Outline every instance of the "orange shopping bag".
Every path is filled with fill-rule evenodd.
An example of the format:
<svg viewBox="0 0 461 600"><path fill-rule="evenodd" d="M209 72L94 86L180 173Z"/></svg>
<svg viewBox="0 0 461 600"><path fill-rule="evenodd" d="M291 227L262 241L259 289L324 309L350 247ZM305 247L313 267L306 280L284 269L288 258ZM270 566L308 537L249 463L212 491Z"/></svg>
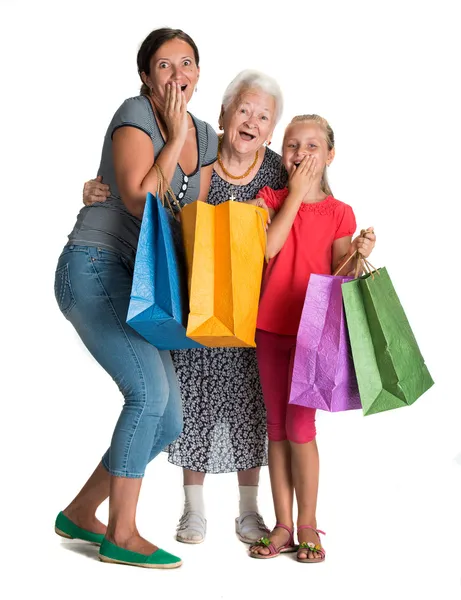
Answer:
<svg viewBox="0 0 461 600"><path fill-rule="evenodd" d="M214 206L197 200L183 208L181 217L188 273L189 298L190 308L186 336L207 347L255 347L255 332L266 243L266 233L267 211L249 204L230 201Z"/></svg>

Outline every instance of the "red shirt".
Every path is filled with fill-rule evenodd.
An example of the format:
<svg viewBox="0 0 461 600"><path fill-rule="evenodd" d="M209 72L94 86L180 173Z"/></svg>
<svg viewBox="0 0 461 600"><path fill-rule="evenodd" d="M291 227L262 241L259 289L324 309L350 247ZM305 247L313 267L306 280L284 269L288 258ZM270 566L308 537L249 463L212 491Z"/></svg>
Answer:
<svg viewBox="0 0 461 600"><path fill-rule="evenodd" d="M267 265L263 279L257 325L259 329L283 335L297 335L310 274L331 274L332 250L333 242L337 239L353 235L356 229L355 216L351 207L337 200L331 195L320 202L301 205L288 237L282 249ZM264 199L268 207L278 211L288 195L288 189L274 190L265 186L256 196Z"/></svg>

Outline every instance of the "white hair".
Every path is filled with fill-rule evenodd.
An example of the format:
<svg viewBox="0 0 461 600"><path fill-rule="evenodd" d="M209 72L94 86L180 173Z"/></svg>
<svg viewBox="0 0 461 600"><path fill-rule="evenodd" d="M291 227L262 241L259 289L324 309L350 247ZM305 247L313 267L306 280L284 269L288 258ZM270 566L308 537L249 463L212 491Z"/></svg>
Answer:
<svg viewBox="0 0 461 600"><path fill-rule="evenodd" d="M258 89L268 94L274 98L276 107L275 118L276 123L279 121L283 111L283 97L280 87L275 79L259 71L247 69L239 73L231 82L225 91L222 102L224 109L227 109L244 89Z"/></svg>

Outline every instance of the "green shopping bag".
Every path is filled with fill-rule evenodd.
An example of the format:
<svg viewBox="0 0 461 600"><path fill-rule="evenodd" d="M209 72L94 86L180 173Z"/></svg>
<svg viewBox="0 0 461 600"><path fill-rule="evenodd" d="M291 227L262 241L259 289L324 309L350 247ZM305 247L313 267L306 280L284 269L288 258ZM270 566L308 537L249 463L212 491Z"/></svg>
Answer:
<svg viewBox="0 0 461 600"><path fill-rule="evenodd" d="M413 333L386 269L371 270L368 262L364 260L365 275L342 285L342 290L349 336L362 406L364 416L412 404L433 385L433 381L422 356Z"/></svg>

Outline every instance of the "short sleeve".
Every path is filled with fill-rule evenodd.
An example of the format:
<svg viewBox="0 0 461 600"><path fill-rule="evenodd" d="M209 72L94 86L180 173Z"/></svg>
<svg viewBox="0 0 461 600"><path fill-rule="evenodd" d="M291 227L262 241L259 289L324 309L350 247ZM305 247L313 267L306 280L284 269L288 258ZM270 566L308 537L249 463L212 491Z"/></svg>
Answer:
<svg viewBox="0 0 461 600"><path fill-rule="evenodd" d="M202 163L202 168L208 166L212 164L217 160L218 138L216 133L210 124L205 123L206 127L206 147Z"/></svg>
<svg viewBox="0 0 461 600"><path fill-rule="evenodd" d="M287 188L275 190L265 185L256 195L257 198L263 199L268 207L278 211L282 205L288 194Z"/></svg>
<svg viewBox="0 0 461 600"><path fill-rule="evenodd" d="M154 130L154 126L152 108L148 105L149 100L143 96L138 96L125 100L124 102L115 113L110 126L110 137L112 138L115 131L121 127L125 126L129 126L137 128L145 132L148 136L152 138Z"/></svg>
<svg viewBox="0 0 461 600"><path fill-rule="evenodd" d="M348 204L341 203L339 208L337 211L337 224L336 229L335 240L345 237L353 236L357 228L355 216L352 208Z"/></svg>

